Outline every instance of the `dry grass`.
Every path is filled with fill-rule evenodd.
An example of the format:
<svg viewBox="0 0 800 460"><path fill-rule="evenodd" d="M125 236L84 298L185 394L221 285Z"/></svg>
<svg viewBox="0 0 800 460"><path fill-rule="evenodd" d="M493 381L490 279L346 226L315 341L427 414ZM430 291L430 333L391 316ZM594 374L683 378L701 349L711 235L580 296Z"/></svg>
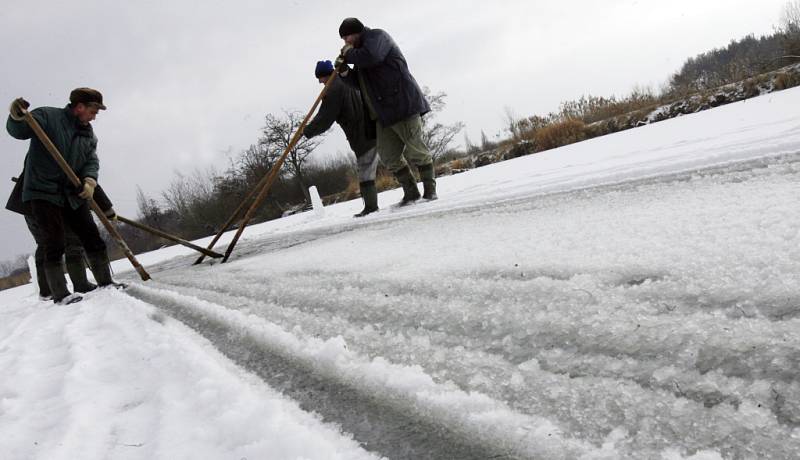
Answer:
<svg viewBox="0 0 800 460"><path fill-rule="evenodd" d="M376 177L376 187L379 192L392 189L399 187L399 184L391 174L383 174L379 173Z"/></svg>
<svg viewBox="0 0 800 460"><path fill-rule="evenodd" d="M743 92L745 98L751 98L756 96L759 94L758 83L753 79L748 79L743 82L742 86Z"/></svg>
<svg viewBox="0 0 800 460"><path fill-rule="evenodd" d="M28 272L24 272L16 275L9 276L4 278L0 278L0 290L4 290L23 285L27 284L31 281L31 277Z"/></svg>
<svg viewBox="0 0 800 460"><path fill-rule="evenodd" d="M356 177L352 176L348 176L348 183L346 189L341 193L343 201L354 199L360 195L360 190L359 183Z"/></svg>
<svg viewBox="0 0 800 460"><path fill-rule="evenodd" d="M449 165L452 170L464 170L473 168L474 166L472 158L468 157L463 157L465 158L460 158L452 161Z"/></svg>
<svg viewBox="0 0 800 460"><path fill-rule="evenodd" d="M537 130L533 134L535 145L537 151L547 150L581 141L586 139L586 126L584 122L576 119L571 119L554 123Z"/></svg>
<svg viewBox="0 0 800 460"><path fill-rule="evenodd" d="M783 72L778 74L775 78L774 83L774 88L777 90L782 90L794 87L800 85L800 75Z"/></svg>
<svg viewBox="0 0 800 460"><path fill-rule="evenodd" d="M348 183L345 190L336 195L338 201L345 201L361 197L360 196L360 188L358 178L354 176L348 176ZM376 177L376 187L379 192L396 188L399 186L393 175L379 167Z"/></svg>

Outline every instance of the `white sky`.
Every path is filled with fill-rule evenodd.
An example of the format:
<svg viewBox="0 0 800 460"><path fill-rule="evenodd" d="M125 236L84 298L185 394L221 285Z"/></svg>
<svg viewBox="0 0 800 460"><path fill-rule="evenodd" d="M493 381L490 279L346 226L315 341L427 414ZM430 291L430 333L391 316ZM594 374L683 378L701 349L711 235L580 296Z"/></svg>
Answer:
<svg viewBox="0 0 800 460"><path fill-rule="evenodd" d="M65 106L70 89L86 85L102 90L108 108L93 125L99 138L100 180L122 215L136 217L136 185L156 198L178 172L214 165L223 170L229 158L256 141L265 114L291 108L307 111L321 88L312 75L316 60L334 58L342 44L337 29L343 17L357 16L368 26L387 30L399 44L418 83L449 94L442 122L465 121L471 141L479 142L481 130L491 137L503 130L506 108L521 117L555 110L560 102L591 93L605 96L627 94L636 84L657 88L690 57L751 33L771 33L786 0L676 0L669 2L635 0L595 1L476 1L430 2L411 0L399 4L373 1L166 1L109 2L101 1L51 2L7 2L0 11L0 40L5 46L0 58L0 100L8 101L22 95L34 105ZM5 210L0 213L0 261L33 249L33 243L21 216ZM20 173L27 144L5 135L0 136L0 199L5 200L13 185L7 178ZM337 127L315 154L318 158L349 150Z"/></svg>

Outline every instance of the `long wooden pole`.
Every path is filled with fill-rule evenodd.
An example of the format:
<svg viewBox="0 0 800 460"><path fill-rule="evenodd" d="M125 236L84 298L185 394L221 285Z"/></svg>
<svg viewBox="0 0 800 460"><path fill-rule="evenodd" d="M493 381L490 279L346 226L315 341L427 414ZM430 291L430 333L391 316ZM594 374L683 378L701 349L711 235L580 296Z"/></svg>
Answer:
<svg viewBox="0 0 800 460"><path fill-rule="evenodd" d="M206 249L212 250L224 233L230 229L246 208L247 204L265 187L272 187L272 173L282 165L284 157L269 170L248 193L233 213L222 226L208 245ZM317 100L320 101L328 88L328 84L335 77L331 75ZM193 265L201 264L206 257L205 255L202 255L195 260ZM313 113L317 105L316 101L311 111ZM222 261L224 262L228 260L226 256Z"/></svg>
<svg viewBox="0 0 800 460"><path fill-rule="evenodd" d="M72 184L80 189L82 183L45 132L31 114L23 107L15 101L15 105L31 128L46 148L52 157L65 173ZM150 276L136 259L132 252L116 229L111 223L97 204L92 197L89 202L91 208L101 221L109 233L114 239L139 274L143 281L149 280Z"/></svg>
<svg viewBox="0 0 800 460"><path fill-rule="evenodd" d="M264 185L269 175L265 175L258 183L248 194L218 232L209 244L206 249L211 250L221 237L234 223L240 216L246 205ZM205 255L203 254L195 261L193 265L197 265L203 262Z"/></svg>
<svg viewBox="0 0 800 460"><path fill-rule="evenodd" d="M300 138L306 125L329 88L337 77L337 72L333 72L309 111L303 120L281 156L271 169L264 184L242 220L233 239L229 245L221 262L226 263L245 228L263 201L266 197L284 162L289 153L294 147Z"/></svg>
<svg viewBox="0 0 800 460"><path fill-rule="evenodd" d="M225 251L225 257L222 258L222 263L227 262L245 228L252 218L267 195L284 162L291 151L300 139L309 120L314 113L333 82L339 73L333 72L320 93L303 120L281 156L275 163L267 176L266 181L253 202L239 225L235 235Z"/></svg>
<svg viewBox="0 0 800 460"><path fill-rule="evenodd" d="M124 217L117 214L116 219L119 221L131 226L177 243L195 250L207 256L214 258L222 258L223 255L205 248L201 247L181 238L141 223Z"/></svg>

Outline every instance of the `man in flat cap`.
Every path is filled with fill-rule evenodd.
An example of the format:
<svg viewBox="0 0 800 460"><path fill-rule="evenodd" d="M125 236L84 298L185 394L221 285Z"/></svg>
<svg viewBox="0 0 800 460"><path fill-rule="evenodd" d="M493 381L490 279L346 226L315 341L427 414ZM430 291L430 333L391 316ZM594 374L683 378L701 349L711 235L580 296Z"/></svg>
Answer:
<svg viewBox="0 0 800 460"><path fill-rule="evenodd" d="M376 146L374 121L368 120L360 92L355 88L349 86L337 79L329 87L318 112L312 121L308 123L303 132L304 137L311 138L323 133L331 127L334 121L342 128L357 160L359 185L361 196L364 202L364 209L353 217L363 217L378 210L377 190L375 180L378 161ZM319 61L315 68L315 76L321 84L325 84L334 72L332 61Z"/></svg>
<svg viewBox="0 0 800 460"><path fill-rule="evenodd" d="M71 294L67 288L62 257L65 250L65 228L69 227L80 239L96 281L101 286L115 285L111 275L106 247L92 218L87 200L92 198L97 182L99 163L96 153L97 141L90 122L94 120L99 110L106 110L101 92L90 88L77 88L70 93L70 104L63 108L42 107L32 110L29 114L38 122L69 165L82 181L81 188L76 189L24 119L21 109L28 109L29 103L20 97L12 102L6 130L12 137L23 140L31 139L25 162L22 191L22 202L30 205L31 214L42 235L41 243L44 253L44 271L54 302L63 304L77 302L83 298L76 294Z"/></svg>
<svg viewBox="0 0 800 460"><path fill-rule="evenodd" d="M416 180L409 170L409 162L418 168L424 188L423 199L433 200L437 199L432 156L422 137L422 125L421 116L430 111L430 107L416 81L410 72L405 58L397 45L388 33L380 29L371 29L364 26L357 18L346 18L341 25L338 33L345 43L335 65L344 81L359 89L366 104L370 118L376 122L378 152L384 165L393 172L405 193L399 205L406 205L419 199L420 195Z"/></svg>

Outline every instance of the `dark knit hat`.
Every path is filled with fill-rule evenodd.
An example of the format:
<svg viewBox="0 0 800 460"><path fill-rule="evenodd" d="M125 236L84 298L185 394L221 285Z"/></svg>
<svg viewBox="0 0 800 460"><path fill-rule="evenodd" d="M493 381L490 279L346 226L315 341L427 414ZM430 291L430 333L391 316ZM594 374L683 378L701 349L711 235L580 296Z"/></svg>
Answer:
<svg viewBox="0 0 800 460"><path fill-rule="evenodd" d="M333 65L329 59L324 61L318 61L316 65L315 72L315 77L319 78L331 75L333 72Z"/></svg>
<svg viewBox="0 0 800 460"><path fill-rule="evenodd" d="M364 25L356 18L345 18L339 28L339 34L341 38L342 38L348 35L361 33L364 29Z"/></svg>
<svg viewBox="0 0 800 460"><path fill-rule="evenodd" d="M70 95L70 103L75 104L82 103L86 105L94 105L104 111L107 107L103 103L103 98L101 93L95 89L85 88L77 88L72 91Z"/></svg>

